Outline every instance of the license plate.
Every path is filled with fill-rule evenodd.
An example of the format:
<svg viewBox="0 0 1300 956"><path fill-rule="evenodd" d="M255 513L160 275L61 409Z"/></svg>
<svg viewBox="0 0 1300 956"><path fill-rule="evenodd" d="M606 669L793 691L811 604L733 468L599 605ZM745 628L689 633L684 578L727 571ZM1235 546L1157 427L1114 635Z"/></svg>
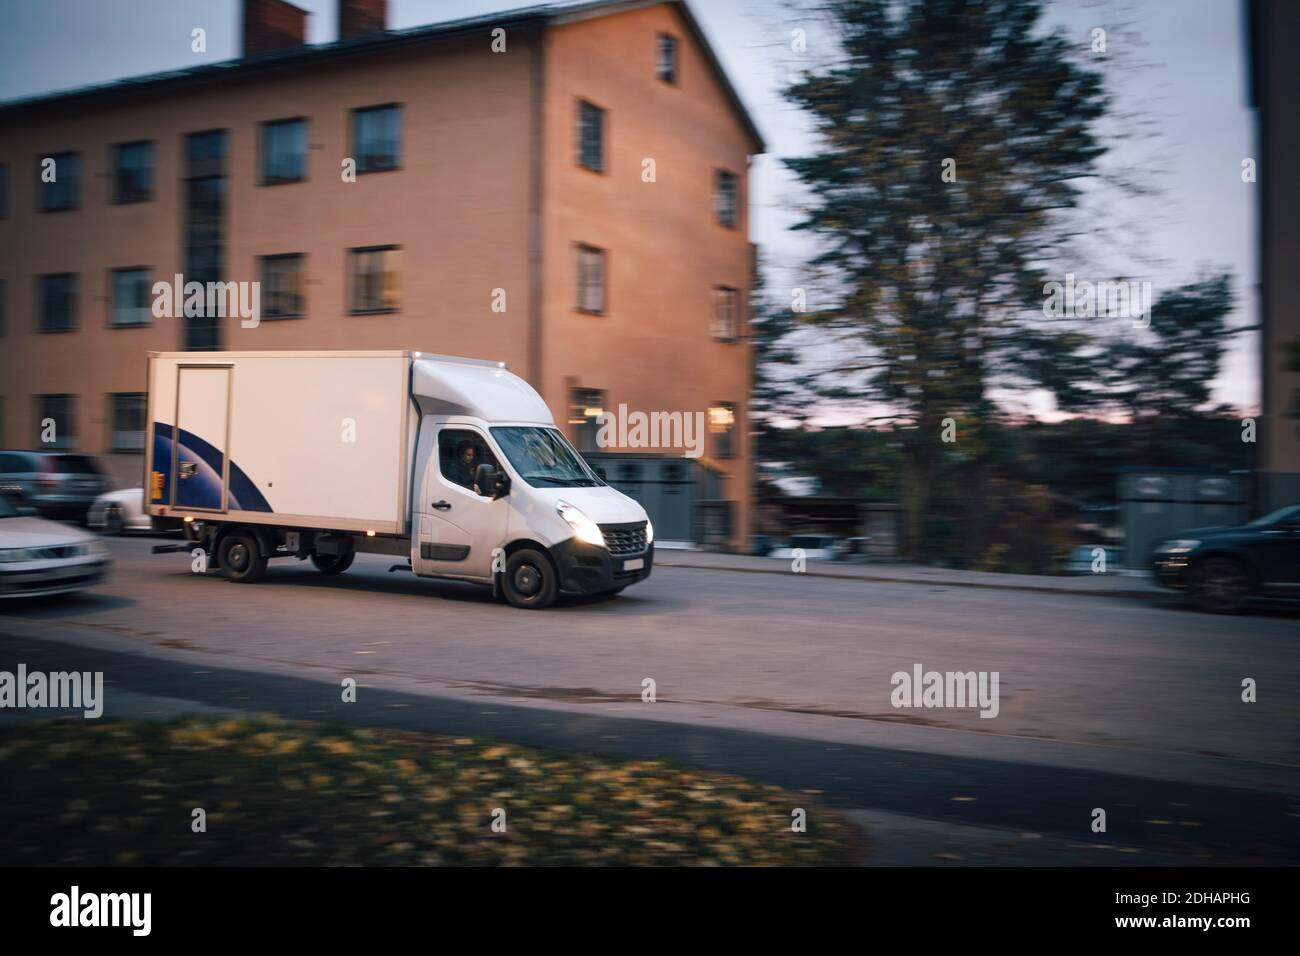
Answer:
<svg viewBox="0 0 1300 956"><path fill-rule="evenodd" d="M624 561L623 566L623 571L632 571L642 569L644 566L644 559L634 559L630 560Z"/></svg>

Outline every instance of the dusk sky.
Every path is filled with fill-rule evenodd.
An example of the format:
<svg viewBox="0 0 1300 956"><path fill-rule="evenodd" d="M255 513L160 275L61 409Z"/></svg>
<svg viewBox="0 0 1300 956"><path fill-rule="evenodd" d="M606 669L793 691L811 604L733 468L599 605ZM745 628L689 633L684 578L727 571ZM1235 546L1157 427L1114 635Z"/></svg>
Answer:
<svg viewBox="0 0 1300 956"><path fill-rule="evenodd" d="M1116 149L1110 162L1160 168L1152 178L1162 194L1121 204L1104 195L1086 211L1087 221L1125 241L1097 243L1106 250L1079 266L1078 274L1105 277L1103 271L1152 280L1155 294L1194 278L1201 268L1230 269L1239 300L1234 325L1257 322L1255 187L1241 182L1241 160L1255 155L1253 117L1247 101L1243 5L1236 0L1056 0L1048 15L1086 50L1094 27L1105 27L1115 60L1102 67L1120 110L1141 110L1150 122L1137 141ZM0 101L132 76L230 59L238 53L239 0L45 0L39 3L6 3L0 13ZM779 89L800 65L813 65L833 40L795 12L799 6L762 0L695 0L690 4L768 143L769 154L756 158L751 169L752 237L762 248L773 293L801 284L801 266L810 253L809 240L788 231L799 215L800 192L779 159L813 150L816 144L802 115L779 97ZM397 29L528 5L517 0L391 0L390 27ZM1258 405L1257 337L1251 332L1238 337L1216 386L1216 398L1250 410ZM335 39L335 0L298 0L309 12L308 42L327 42ZM800 25L809 30L809 50L802 60L790 52L789 32ZM190 52L190 31L197 25L208 30L207 55ZM1022 396L1008 403L1039 414L1050 412L1040 399Z"/></svg>

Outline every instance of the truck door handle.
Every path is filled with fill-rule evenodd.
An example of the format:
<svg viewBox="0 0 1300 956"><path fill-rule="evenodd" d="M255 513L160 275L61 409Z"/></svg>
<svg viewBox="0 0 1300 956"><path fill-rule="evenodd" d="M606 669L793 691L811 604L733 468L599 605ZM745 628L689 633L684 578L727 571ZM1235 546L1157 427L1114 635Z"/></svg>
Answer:
<svg viewBox="0 0 1300 956"><path fill-rule="evenodd" d="M451 504L445 500L440 500L433 503L432 507L437 510L444 511L451 509Z"/></svg>

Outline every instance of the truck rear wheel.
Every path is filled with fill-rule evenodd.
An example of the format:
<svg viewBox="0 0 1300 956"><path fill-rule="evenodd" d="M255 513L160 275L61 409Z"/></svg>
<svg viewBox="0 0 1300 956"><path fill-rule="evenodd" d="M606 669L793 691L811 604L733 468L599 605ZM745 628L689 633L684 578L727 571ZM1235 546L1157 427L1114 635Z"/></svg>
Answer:
<svg viewBox="0 0 1300 956"><path fill-rule="evenodd" d="M323 574L330 575L339 574L347 570L353 563L355 556L355 552L350 552L345 555L332 555L313 552L311 558L313 565Z"/></svg>
<svg viewBox="0 0 1300 956"><path fill-rule="evenodd" d="M256 539L252 534L242 531L236 531L224 536L218 548L218 558L221 571L228 580L238 583L251 583L261 579L265 573L267 565L267 558L261 554Z"/></svg>
<svg viewBox="0 0 1300 956"><path fill-rule="evenodd" d="M514 553L507 562L503 583L503 589L509 603L516 607L530 609L541 609L554 604L559 591L556 571L546 555L534 549L523 549Z"/></svg>

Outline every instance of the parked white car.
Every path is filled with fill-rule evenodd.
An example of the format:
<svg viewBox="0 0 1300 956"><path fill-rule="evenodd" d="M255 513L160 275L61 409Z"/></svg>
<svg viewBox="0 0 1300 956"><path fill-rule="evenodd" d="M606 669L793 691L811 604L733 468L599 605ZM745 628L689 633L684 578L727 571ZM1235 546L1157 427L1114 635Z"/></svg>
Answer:
<svg viewBox="0 0 1300 956"><path fill-rule="evenodd" d="M103 542L80 528L25 514L6 498L0 495L0 599L57 595L83 590L101 581L111 568L111 559Z"/></svg>
<svg viewBox="0 0 1300 956"><path fill-rule="evenodd" d="M131 531L151 531L151 519L144 509L144 492L141 486L106 493L100 496L93 502L87 514L87 525L93 529L116 535Z"/></svg>
<svg viewBox="0 0 1300 956"><path fill-rule="evenodd" d="M828 534L802 534L792 536L787 545L773 550L768 556L774 558L789 560L796 558L796 550L800 551L804 560L829 561L838 560L841 552L840 546L835 536Z"/></svg>

